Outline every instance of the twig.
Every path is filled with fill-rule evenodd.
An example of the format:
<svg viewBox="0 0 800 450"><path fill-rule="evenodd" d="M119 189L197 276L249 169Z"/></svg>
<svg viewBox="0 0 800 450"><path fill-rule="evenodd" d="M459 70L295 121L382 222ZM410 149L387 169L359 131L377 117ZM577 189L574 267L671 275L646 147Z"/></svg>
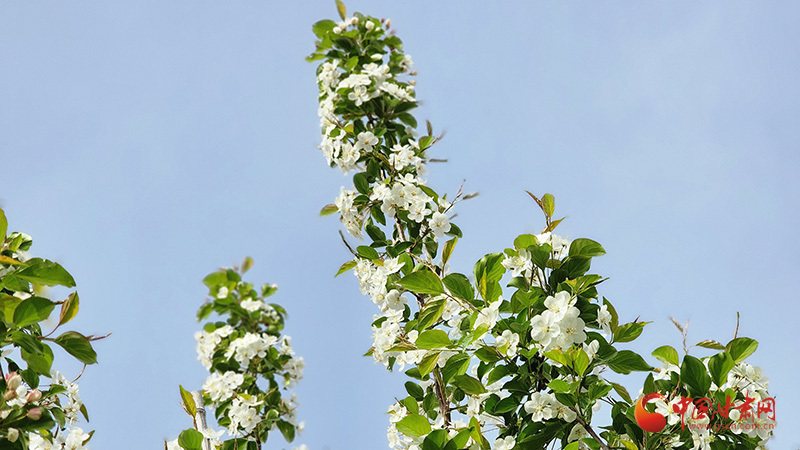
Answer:
<svg viewBox="0 0 800 450"><path fill-rule="evenodd" d="M349 244L346 240L341 230L339 230L339 234L343 242L348 249L354 256L358 256L358 255Z"/></svg>
<svg viewBox="0 0 800 450"><path fill-rule="evenodd" d="M588 424L578 415L576 415L576 419L579 423L598 443L602 449L606 450L610 450L609 448L602 440L592 428L589 424Z"/></svg>
<svg viewBox="0 0 800 450"><path fill-rule="evenodd" d="M195 422L195 427L198 432L203 433L207 429L206 418L206 413L201 393L198 391L192 391L192 395L195 406L196 412L194 420ZM204 437L202 441L202 450L210 450L210 440Z"/></svg>

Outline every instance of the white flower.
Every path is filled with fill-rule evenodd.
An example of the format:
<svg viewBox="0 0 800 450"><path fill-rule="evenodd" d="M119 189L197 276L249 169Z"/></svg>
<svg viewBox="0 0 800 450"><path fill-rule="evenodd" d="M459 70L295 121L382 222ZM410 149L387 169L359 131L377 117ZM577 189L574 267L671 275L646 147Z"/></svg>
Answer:
<svg viewBox="0 0 800 450"><path fill-rule="evenodd" d="M278 340L275 336L265 334L261 335L248 332L243 336L231 342L229 348L225 351L225 356L229 358L233 356L236 361L243 367L248 367L251 360L256 357L266 357L266 351L273 345L277 344Z"/></svg>
<svg viewBox="0 0 800 450"><path fill-rule="evenodd" d="M532 318L531 323L532 328L531 333L531 337L540 344L545 352L552 349L551 343L561 332L560 326L557 322L555 314L551 310L546 310L541 314L537 315Z"/></svg>
<svg viewBox="0 0 800 450"><path fill-rule="evenodd" d="M231 421L228 431L230 434L235 436L238 432L239 428L243 428L244 434L249 434L260 421L260 419L253 404L246 402L239 398L235 398L228 411L228 416Z"/></svg>
<svg viewBox="0 0 800 450"><path fill-rule="evenodd" d="M430 227L434 234L436 238L440 238L447 232L451 229L451 225L449 222L449 217L444 214L438 212L434 212L429 224Z"/></svg>
<svg viewBox="0 0 800 450"><path fill-rule="evenodd" d="M611 326L612 316L608 309L607 305L603 303L598 310L597 316L597 322L601 327L603 331L603 335L607 337L611 335Z"/></svg>
<svg viewBox="0 0 800 450"><path fill-rule="evenodd" d="M586 354L589 357L590 361L594 359L599 349L600 342L594 339L590 344L583 343L583 349Z"/></svg>
<svg viewBox="0 0 800 450"><path fill-rule="evenodd" d="M244 382L244 375L232 371L228 371L223 374L215 373L208 378L203 385L203 389L209 396L213 402L217 402L224 401L232 397L236 389Z"/></svg>
<svg viewBox="0 0 800 450"><path fill-rule="evenodd" d="M378 144L379 140L372 132L366 131L358 134L356 146L361 149L368 151L373 151L374 146Z"/></svg>
<svg viewBox="0 0 800 450"><path fill-rule="evenodd" d="M69 430L69 433L62 432L55 438L55 443L61 445L63 450L80 450L85 449L83 442L90 438L89 433L84 433L81 428L76 427Z"/></svg>
<svg viewBox="0 0 800 450"><path fill-rule="evenodd" d="M514 357L517 352L517 347L520 339L519 335L509 330L504 330L502 334L495 339L495 344L498 349L504 349L500 351L510 357Z"/></svg>
<svg viewBox="0 0 800 450"><path fill-rule="evenodd" d="M499 317L499 308L502 302L502 296L499 299L479 311L474 324L475 331L483 325L487 325L487 332L494 327Z"/></svg>
<svg viewBox="0 0 800 450"><path fill-rule="evenodd" d="M530 253L526 250L522 249L518 251L518 256L506 256L505 260L502 262L502 266L512 271L512 276L516 277L526 273L527 271L532 270L532 265Z"/></svg>
<svg viewBox="0 0 800 450"><path fill-rule="evenodd" d="M567 315L559 323L560 332L557 338L557 346L561 348L561 350L566 352L574 343L581 343L586 340L585 325L584 321L578 317Z"/></svg>
<svg viewBox="0 0 800 450"><path fill-rule="evenodd" d="M47 440L41 436L32 432L29 436L29 450L53 450L53 443ZM175 450L171 447L168 447L168 450ZM174 440L175 444L177 445L177 440ZM178 446L177 450L181 450Z"/></svg>
<svg viewBox="0 0 800 450"><path fill-rule="evenodd" d="M287 372L289 378L286 382L288 387L293 387L298 380L302 379L305 366L304 359L301 357L296 357L289 360L284 366L284 368Z"/></svg>
<svg viewBox="0 0 800 450"><path fill-rule="evenodd" d="M751 365L747 363L741 362L736 364L734 368L728 373L727 381L728 387L741 390L747 388L763 394L768 389L769 379L764 375L763 370L759 367Z"/></svg>
<svg viewBox="0 0 800 450"><path fill-rule="evenodd" d="M584 427L580 425L576 424L572 429L568 437L568 442L573 442L582 439L590 437L588 433ZM589 448L586 444L581 441L580 448Z"/></svg>
<svg viewBox="0 0 800 450"><path fill-rule="evenodd" d="M553 312L557 320L561 320L568 315L577 317L579 315L580 311L573 306L576 300L571 298L570 294L565 291L561 291L552 296L548 296L545 301L544 304L549 310Z"/></svg>
<svg viewBox="0 0 800 450"><path fill-rule="evenodd" d="M250 312L254 312L258 310L262 307L263 303L262 301L248 298L240 302L240 306L244 309Z"/></svg>
<svg viewBox="0 0 800 450"><path fill-rule="evenodd" d="M572 422L576 420L577 414L570 408L562 404L556 400L553 400L552 405L555 411L554 416L567 422Z"/></svg>
<svg viewBox="0 0 800 450"><path fill-rule="evenodd" d="M692 437L694 446L691 448L694 450L711 450L711 443L716 438L706 429L702 429L697 432L694 431L694 429L690 429L692 432Z"/></svg>
<svg viewBox="0 0 800 450"><path fill-rule="evenodd" d="M531 420L537 422L553 418L555 411L551 404L555 401L554 397L550 394L544 391L540 392L535 392L531 394L531 399L524 404L525 411L531 414Z"/></svg>
<svg viewBox="0 0 800 450"><path fill-rule="evenodd" d="M508 436L504 438L499 438L495 440L494 446L494 450L511 450L515 445L515 441L513 436Z"/></svg>

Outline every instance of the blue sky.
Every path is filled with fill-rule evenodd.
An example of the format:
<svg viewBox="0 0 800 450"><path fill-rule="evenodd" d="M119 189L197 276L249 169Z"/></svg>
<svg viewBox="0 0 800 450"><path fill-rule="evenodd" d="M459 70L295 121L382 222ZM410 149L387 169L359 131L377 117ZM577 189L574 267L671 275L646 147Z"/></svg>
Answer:
<svg viewBox="0 0 800 450"><path fill-rule="evenodd" d="M403 375L386 373L362 354L370 346L372 303L360 295L353 277L331 277L348 256L338 237L336 219L316 216L348 180L326 166L320 152L314 67L302 60L313 48L312 22L335 17L333 2L179 1L166 2L0 2L0 200L13 228L34 236L34 253L61 261L77 279L82 309L73 326L86 333L113 335L97 345L100 363L85 373L80 388L92 418L93 448L154 449L192 424L179 407L177 385L199 388L205 374L194 353L194 312L204 299L203 275L250 255L256 260L248 279L282 286L275 299L291 312L287 331L307 363L306 377L298 389L306 432L298 441L316 449L385 448L386 407L403 392ZM455 192L462 182L481 196L459 205L457 223L466 234L456 249L452 267L467 274L479 256L508 247L519 233L539 231L542 219L523 190L556 195L556 214L566 215L560 234L599 240L608 252L593 268L610 279L601 289L625 319L653 320L632 348L645 354L662 344L680 345L680 337L667 318L690 319L690 341L732 338L737 310L743 315L739 332L762 342L751 362L765 368L777 403L779 425L772 449L796 449L800 442L787 427L800 422L797 353L799 309L794 285L800 265L798 156L800 99L800 29L795 25L800 6L792 2L504 2L351 2L347 8L392 20L418 70L419 117L448 133L431 155L450 162L431 166L430 184L440 191ZM78 369L62 354L55 363L77 375ZM641 384L633 378L625 383L635 392ZM277 438L267 448L288 448Z"/></svg>

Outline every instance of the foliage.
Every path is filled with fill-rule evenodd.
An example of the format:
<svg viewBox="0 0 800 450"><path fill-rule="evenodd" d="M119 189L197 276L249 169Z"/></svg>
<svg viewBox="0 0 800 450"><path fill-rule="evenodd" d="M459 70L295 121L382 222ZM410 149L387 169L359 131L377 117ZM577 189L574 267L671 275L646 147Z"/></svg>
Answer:
<svg viewBox="0 0 800 450"><path fill-rule="evenodd" d="M97 363L97 356L90 342L99 338L72 331L61 331L54 337L57 331L77 315L79 307L79 296L75 290L62 300L48 298L47 287L74 288L76 284L72 276L58 263L37 257L30 257L28 253L32 245L32 239L28 234L17 232L8 233L8 225L4 210L0 210L0 325L2 356L4 360L0 365L0 393L2 400L0 407L0 447L9 449L82 448L91 437L91 433L84 433L82 429L74 426L80 413L88 420L88 413L79 396L77 383L71 382L53 367L54 357L53 347L57 345L85 365ZM51 317L55 309L59 311L56 324L48 333L43 330L52 324Z"/></svg>
<svg viewBox="0 0 800 450"><path fill-rule="evenodd" d="M684 449L761 448L772 432L745 427L711 430L705 425L769 423L769 419L746 417L749 401L767 400L767 381L760 370L744 362L758 344L749 338L737 338L726 345L716 344L717 354L701 360L687 354L680 362L676 350L665 345L652 353L665 366L655 370L643 357L621 345L639 338L648 321L622 322L610 301L600 296L598 286L606 279L591 272L592 259L606 254L601 244L589 239L568 240L553 233L562 219L554 219L555 197L529 195L544 213L545 225L540 235L521 234L509 248L481 257L470 274L453 272L448 264L462 232L451 220L454 204L468 197L459 192L450 200L429 187L423 177L431 148L439 139L428 122L426 136L418 136L413 62L388 22L357 13L347 19L342 4L337 2L342 21L322 20L313 25L317 48L307 61L322 61L317 70L322 134L321 149L329 165L353 174L353 188L342 187L334 204L323 207L321 215L336 213L351 237L366 240L366 245L347 245L353 255L336 275L353 269L363 294L369 295L381 314L372 324L375 345L367 353L390 369L405 370L407 396L390 406L389 445L396 449L542 449L554 444L566 448L680 448ZM662 432L644 432L637 420L636 403L623 386L610 380L634 371L649 372L643 393L659 393L654 402L666 422ZM704 399L743 412L704 418L683 398ZM610 427L592 425L602 402L610 406ZM645 413L655 414L650 406L639 405Z"/></svg>
<svg viewBox="0 0 800 450"><path fill-rule="evenodd" d="M297 401L293 392L287 396L281 395L301 379L304 366L303 358L294 356L290 337L282 334L287 311L279 305L265 301L278 290L275 284L265 284L258 288L242 280L242 276L254 263L247 257L241 267L222 269L206 276L203 281L208 288L210 299L199 308L197 315L198 322L215 315L219 320L205 322L202 332L196 333L198 359L211 374L204 383L202 392L203 404L213 406L217 423L227 429L229 440L219 440L225 431L215 431L211 428L203 429L195 422L195 428L184 430L177 439L167 444L168 448L192 450L200 450L203 439L207 439L213 448L230 449L260 449L262 443L266 442L271 431L276 429L291 443L304 426L297 423ZM181 398L185 409L194 420L197 407L191 395L181 387Z"/></svg>

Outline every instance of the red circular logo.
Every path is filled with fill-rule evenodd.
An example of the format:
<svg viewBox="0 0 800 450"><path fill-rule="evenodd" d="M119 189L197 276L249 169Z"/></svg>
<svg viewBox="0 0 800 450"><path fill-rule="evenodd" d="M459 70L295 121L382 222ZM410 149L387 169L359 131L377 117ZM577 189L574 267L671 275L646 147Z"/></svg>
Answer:
<svg viewBox="0 0 800 450"><path fill-rule="evenodd" d="M653 433L661 432L666 427L666 420L664 416L658 413L653 412L649 412L645 409L644 405L651 400L655 398L660 398L666 401L666 397L659 393L651 393L642 397L636 404L634 415L638 425L644 430Z"/></svg>

